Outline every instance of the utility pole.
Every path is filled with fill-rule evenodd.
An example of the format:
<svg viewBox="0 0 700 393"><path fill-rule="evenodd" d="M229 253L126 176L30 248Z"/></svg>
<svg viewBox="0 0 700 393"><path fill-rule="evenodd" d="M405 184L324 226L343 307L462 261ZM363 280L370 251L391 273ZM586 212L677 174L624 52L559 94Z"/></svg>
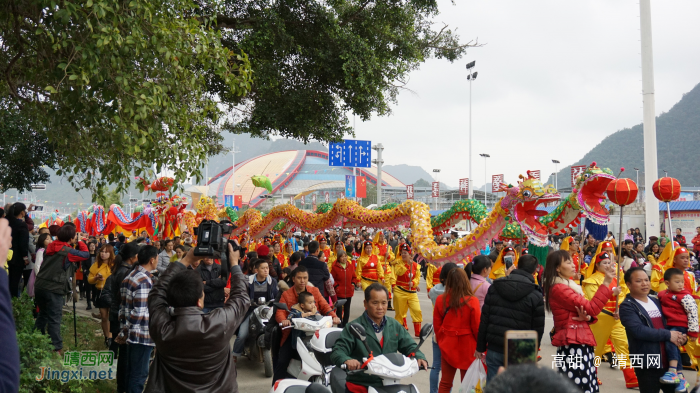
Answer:
<svg viewBox="0 0 700 393"><path fill-rule="evenodd" d="M377 165L377 205L381 207L382 195L382 167L384 162L382 158L382 153L384 148L381 142L372 147L372 149L377 151L377 158L371 162Z"/></svg>
<svg viewBox="0 0 700 393"><path fill-rule="evenodd" d="M655 108L655 97L653 61L652 34L650 0L640 0L641 51L643 94L643 130L644 140L645 190L648 190L646 186L651 185L658 179L657 146L656 135ZM647 195L645 199L646 217L646 236L659 236L659 208L656 200Z"/></svg>

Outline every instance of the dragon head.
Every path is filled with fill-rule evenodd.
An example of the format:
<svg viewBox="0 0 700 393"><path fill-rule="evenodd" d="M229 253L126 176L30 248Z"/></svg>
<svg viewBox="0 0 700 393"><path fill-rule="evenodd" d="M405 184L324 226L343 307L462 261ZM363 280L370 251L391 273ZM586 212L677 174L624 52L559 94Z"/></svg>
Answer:
<svg viewBox="0 0 700 393"><path fill-rule="evenodd" d="M596 162L594 162L589 166L577 177L575 186L572 192L576 197L576 202L587 217L589 219L598 224L607 224L609 213L604 204L606 198L605 194L608 184L616 178L610 169L597 167Z"/></svg>
<svg viewBox="0 0 700 393"><path fill-rule="evenodd" d="M547 214L545 210L537 210L538 206L543 203L550 203L560 200L560 195L556 189L551 185L547 185L543 186L540 180L532 176L531 172L528 170L528 178L520 176L521 181L515 186L509 186L501 190L508 192L506 196L503 200L502 207L512 212L512 216L515 222L519 224L523 230L525 235L529 237L530 241L538 245L542 245L546 244L548 233L548 228L539 222L538 218Z"/></svg>

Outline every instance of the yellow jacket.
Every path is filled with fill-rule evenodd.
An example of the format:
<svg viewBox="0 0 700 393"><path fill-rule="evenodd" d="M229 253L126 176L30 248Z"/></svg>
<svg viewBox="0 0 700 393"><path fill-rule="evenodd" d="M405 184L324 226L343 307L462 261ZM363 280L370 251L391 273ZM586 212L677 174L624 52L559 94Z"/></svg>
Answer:
<svg viewBox="0 0 700 393"><path fill-rule="evenodd" d="M439 268L433 264L428 262L427 268L426 279L426 283L427 293L431 290L433 286L437 285L440 282L439 279L441 268Z"/></svg>
<svg viewBox="0 0 700 393"><path fill-rule="evenodd" d="M102 267L98 267L98 263L94 262L90 268L88 278L88 282L95 285L97 289L101 290L103 287L107 279L111 274L111 270L110 266L106 263L102 263ZM103 280L96 280L97 273L102 274Z"/></svg>
<svg viewBox="0 0 700 393"><path fill-rule="evenodd" d="M368 263L375 263L377 266L367 266L368 269L372 270L376 269L377 281L384 281L384 269L382 264L379 260L376 255L366 255L363 250L363 254L357 259L356 272L356 276L357 282L362 281L363 271ZM372 259L372 261L369 260Z"/></svg>
<svg viewBox="0 0 700 393"><path fill-rule="evenodd" d="M586 299L591 300L595 295L598 289L603 283L605 279L605 274L600 271L596 271L583 281L583 289ZM623 274L620 274L620 279L621 283L619 284L620 292L618 296L618 304L621 304L629 292L629 290L624 281ZM611 295L611 297L603 308L613 313L615 310L615 299ZM617 286L614 279L611 287Z"/></svg>
<svg viewBox="0 0 700 393"><path fill-rule="evenodd" d="M395 280L395 285L403 289L408 281L409 277L401 277L408 272L409 265L404 262L402 258L399 258L399 260L395 260L395 267L394 271L396 279ZM410 289L406 287L405 289L412 291L416 291L418 287L420 280L420 265L411 260L409 263L413 265L414 269L413 276L411 279L411 287ZM404 285L401 284L405 281Z"/></svg>

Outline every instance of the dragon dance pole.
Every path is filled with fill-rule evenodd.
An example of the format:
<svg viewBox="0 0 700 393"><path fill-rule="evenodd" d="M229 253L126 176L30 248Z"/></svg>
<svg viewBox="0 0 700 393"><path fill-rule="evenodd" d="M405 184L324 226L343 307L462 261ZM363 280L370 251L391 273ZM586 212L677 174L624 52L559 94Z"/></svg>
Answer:
<svg viewBox="0 0 700 393"><path fill-rule="evenodd" d="M668 233L672 233L673 230L671 218L670 204L667 200L666 205L667 209L668 219L669 224ZM672 239L670 239L671 249L673 252L675 249L674 244L674 240Z"/></svg>
<svg viewBox="0 0 700 393"><path fill-rule="evenodd" d="M620 273L622 258L621 254L622 248L622 240L621 242L622 235L623 215L624 205L620 205L620 217L618 250L618 263L616 267L617 284L618 288L620 284ZM616 313L618 312L619 306L618 302L619 300L619 296L615 296L616 306Z"/></svg>

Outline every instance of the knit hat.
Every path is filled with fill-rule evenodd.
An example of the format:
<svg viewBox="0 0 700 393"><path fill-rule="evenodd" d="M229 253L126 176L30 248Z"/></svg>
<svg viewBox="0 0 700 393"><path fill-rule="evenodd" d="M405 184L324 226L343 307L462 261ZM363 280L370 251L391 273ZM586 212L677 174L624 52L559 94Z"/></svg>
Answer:
<svg viewBox="0 0 700 393"><path fill-rule="evenodd" d="M269 255L270 251L269 252L269 247L265 245L262 245L258 247L256 251L259 257L265 257Z"/></svg>

